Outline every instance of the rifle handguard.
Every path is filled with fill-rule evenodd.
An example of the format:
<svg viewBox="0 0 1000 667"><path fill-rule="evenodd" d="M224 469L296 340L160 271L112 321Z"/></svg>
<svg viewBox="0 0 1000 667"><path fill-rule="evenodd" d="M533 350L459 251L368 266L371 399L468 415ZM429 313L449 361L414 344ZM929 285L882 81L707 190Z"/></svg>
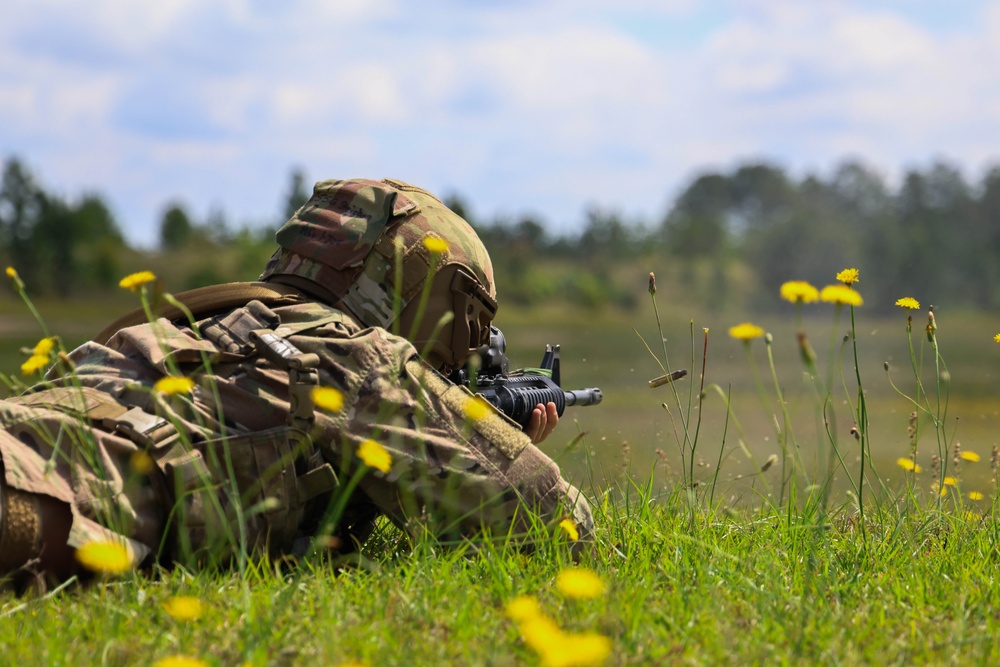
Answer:
<svg viewBox="0 0 1000 667"><path fill-rule="evenodd" d="M497 327L491 326L490 345L479 348L479 367L473 384L468 370L458 370L450 376L453 382L467 386L524 428L528 426L534 408L539 404L554 403L560 417L567 406L582 406L595 405L601 402L603 394L599 387L566 391L559 386L560 367L559 346L547 345L540 368L529 372L508 373L508 360L505 354L505 338Z"/></svg>

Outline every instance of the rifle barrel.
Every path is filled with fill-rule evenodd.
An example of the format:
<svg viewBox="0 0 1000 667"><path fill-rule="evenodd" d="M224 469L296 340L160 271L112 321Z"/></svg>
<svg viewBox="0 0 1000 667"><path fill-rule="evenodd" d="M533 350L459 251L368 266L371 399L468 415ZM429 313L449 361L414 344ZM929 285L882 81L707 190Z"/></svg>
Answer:
<svg viewBox="0 0 1000 667"><path fill-rule="evenodd" d="M564 391L565 395L565 405L570 406L574 405L585 406L594 405L600 403L603 398L602 390L598 388L589 388L585 389Z"/></svg>

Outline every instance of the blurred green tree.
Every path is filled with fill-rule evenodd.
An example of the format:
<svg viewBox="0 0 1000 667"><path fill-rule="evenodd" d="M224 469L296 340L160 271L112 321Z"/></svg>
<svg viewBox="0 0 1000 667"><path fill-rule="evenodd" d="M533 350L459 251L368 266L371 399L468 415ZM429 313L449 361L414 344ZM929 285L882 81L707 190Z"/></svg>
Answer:
<svg viewBox="0 0 1000 667"><path fill-rule="evenodd" d="M160 226L160 247L165 250L176 250L185 246L191 241L194 233L194 226L183 204L178 201L168 204L162 215Z"/></svg>

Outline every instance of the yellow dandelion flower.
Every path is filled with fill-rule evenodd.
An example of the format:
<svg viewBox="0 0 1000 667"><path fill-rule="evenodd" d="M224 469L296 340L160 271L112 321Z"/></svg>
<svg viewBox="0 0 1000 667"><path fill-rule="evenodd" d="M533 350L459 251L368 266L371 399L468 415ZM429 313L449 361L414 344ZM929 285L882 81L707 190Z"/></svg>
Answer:
<svg viewBox="0 0 1000 667"><path fill-rule="evenodd" d="M492 411L491 405L483 398L478 395L467 401L464 407L465 417L472 422L477 422L487 417Z"/></svg>
<svg viewBox="0 0 1000 667"><path fill-rule="evenodd" d="M905 457L897 459L897 465L910 472L918 473L922 470L921 466L920 466L910 459Z"/></svg>
<svg viewBox="0 0 1000 667"><path fill-rule="evenodd" d="M209 667L207 662L196 658L181 655L177 655L161 659L154 663L152 667Z"/></svg>
<svg viewBox="0 0 1000 667"><path fill-rule="evenodd" d="M976 491L971 491L968 495L969 499L974 501L978 501L984 499L984 494L980 492Z"/></svg>
<svg viewBox="0 0 1000 667"><path fill-rule="evenodd" d="M959 456L964 460L971 462L980 462L980 457L977 453L970 451L962 451Z"/></svg>
<svg viewBox="0 0 1000 667"><path fill-rule="evenodd" d="M20 291L24 289L25 285L15 269L11 266L6 267L6 273L8 277L12 280L16 289Z"/></svg>
<svg viewBox="0 0 1000 667"><path fill-rule="evenodd" d="M751 323L742 323L729 329L729 334L732 338L748 342L753 339L764 335L764 329Z"/></svg>
<svg viewBox="0 0 1000 667"><path fill-rule="evenodd" d="M147 452L140 450L136 450L129 456L129 466L134 472L140 475L147 476L152 473L155 467L155 463L153 459Z"/></svg>
<svg viewBox="0 0 1000 667"><path fill-rule="evenodd" d="M972 511L967 510L963 514L963 518L968 521L974 521L980 519L979 515Z"/></svg>
<svg viewBox="0 0 1000 667"><path fill-rule="evenodd" d="M943 480L943 484L947 486L957 486L957 480L955 477L947 476Z"/></svg>
<svg viewBox="0 0 1000 667"><path fill-rule="evenodd" d="M163 607L168 614L177 621L192 621L201 618L204 612L204 607L201 601L197 597L191 596L174 596L169 598L163 603Z"/></svg>
<svg viewBox="0 0 1000 667"><path fill-rule="evenodd" d="M780 288L780 297L793 303L812 303L817 301L819 297L819 292L814 286L807 282L803 281L789 281L782 284Z"/></svg>
<svg viewBox="0 0 1000 667"><path fill-rule="evenodd" d="M824 302L838 304L844 304L852 306L859 306L863 305L863 299L858 292L845 285L829 285L822 289L819 296L820 300Z"/></svg>
<svg viewBox="0 0 1000 667"><path fill-rule="evenodd" d="M448 250L449 246L448 242L438 237L432 236L424 236L423 243L427 250L434 254L443 254Z"/></svg>
<svg viewBox="0 0 1000 667"><path fill-rule="evenodd" d="M165 376L156 382L153 387L155 391L168 395L189 394L193 389L196 383L192 379L187 377Z"/></svg>
<svg viewBox="0 0 1000 667"><path fill-rule="evenodd" d="M115 541L93 541L85 544L75 551L75 555L78 562L91 571L108 574L120 574L132 568L132 559L130 551L123 543Z"/></svg>
<svg viewBox="0 0 1000 667"><path fill-rule="evenodd" d="M141 286L154 282L158 279L152 271L140 271L129 275L123 278L119 283L120 288L128 289L134 292L138 291Z"/></svg>
<svg viewBox="0 0 1000 667"><path fill-rule="evenodd" d="M49 356L55 347L55 343L56 339L53 337L47 337L41 339L32 350L32 356Z"/></svg>
<svg viewBox="0 0 1000 667"><path fill-rule="evenodd" d="M836 280L845 285L849 286L859 281L859 271L855 268L849 268L841 271L836 274Z"/></svg>
<svg viewBox="0 0 1000 667"><path fill-rule="evenodd" d="M906 309L915 310L920 308L920 303L915 299L911 297L904 297L899 299L895 303L895 305Z"/></svg>
<svg viewBox="0 0 1000 667"><path fill-rule="evenodd" d="M540 606L538 602L534 597L527 595L520 595L509 601L505 607L505 613L507 617L519 623L535 617L542 614Z"/></svg>
<svg viewBox="0 0 1000 667"><path fill-rule="evenodd" d="M577 526L573 520L567 518L560 521L559 526L568 536L573 541L579 541L579 532Z"/></svg>
<svg viewBox="0 0 1000 667"><path fill-rule="evenodd" d="M993 337L993 339L996 343L1000 343L1000 332Z"/></svg>
<svg viewBox="0 0 1000 667"><path fill-rule="evenodd" d="M604 594L606 586L597 573L592 570L585 568L574 567L565 569L557 575L555 583L557 590L567 598L578 599L591 599L596 598Z"/></svg>
<svg viewBox="0 0 1000 667"><path fill-rule="evenodd" d="M542 654L542 663L548 667L593 667L604 664L609 656L612 646L611 640L607 637L594 632L585 632L581 633L562 633Z"/></svg>
<svg viewBox="0 0 1000 667"><path fill-rule="evenodd" d="M362 442L359 446L357 452L358 457L367 465L384 473L389 473L392 463L392 458L388 451L380 444L373 440L369 439Z"/></svg>
<svg viewBox="0 0 1000 667"><path fill-rule="evenodd" d="M181 621L197 621L205 612L205 607L198 598L190 595L175 595L164 602L163 607L170 616L176 620Z"/></svg>
<svg viewBox="0 0 1000 667"><path fill-rule="evenodd" d="M335 413L339 412L343 409L344 401L342 392L337 389L330 387L315 387L311 392L312 398L316 406L323 410Z"/></svg>
<svg viewBox="0 0 1000 667"><path fill-rule="evenodd" d="M563 647L564 633L553 620L543 613L539 613L518 622L518 627L526 645L543 657L543 664L548 664L548 656L558 654Z"/></svg>
<svg viewBox="0 0 1000 667"><path fill-rule="evenodd" d="M31 355L21 366L21 370L22 374L27 376L37 374L49 364L50 360L49 355Z"/></svg>

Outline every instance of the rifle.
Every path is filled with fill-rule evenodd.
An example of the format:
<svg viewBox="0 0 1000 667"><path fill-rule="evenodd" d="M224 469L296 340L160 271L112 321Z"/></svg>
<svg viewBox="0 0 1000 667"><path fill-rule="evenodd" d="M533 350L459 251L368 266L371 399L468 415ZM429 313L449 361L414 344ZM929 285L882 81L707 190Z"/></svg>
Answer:
<svg viewBox="0 0 1000 667"><path fill-rule="evenodd" d="M468 367L453 372L450 376L451 381L468 387L523 427L527 427L533 410L537 404L552 402L556 405L558 415L562 415L566 406L578 405L585 406L599 404L604 396L599 388L592 388L567 391L560 386L560 345L546 344L540 367L509 371L509 362L505 353L506 347L505 337L499 328L491 325L490 343L478 349L478 368L473 379L469 372L476 366L476 358Z"/></svg>

